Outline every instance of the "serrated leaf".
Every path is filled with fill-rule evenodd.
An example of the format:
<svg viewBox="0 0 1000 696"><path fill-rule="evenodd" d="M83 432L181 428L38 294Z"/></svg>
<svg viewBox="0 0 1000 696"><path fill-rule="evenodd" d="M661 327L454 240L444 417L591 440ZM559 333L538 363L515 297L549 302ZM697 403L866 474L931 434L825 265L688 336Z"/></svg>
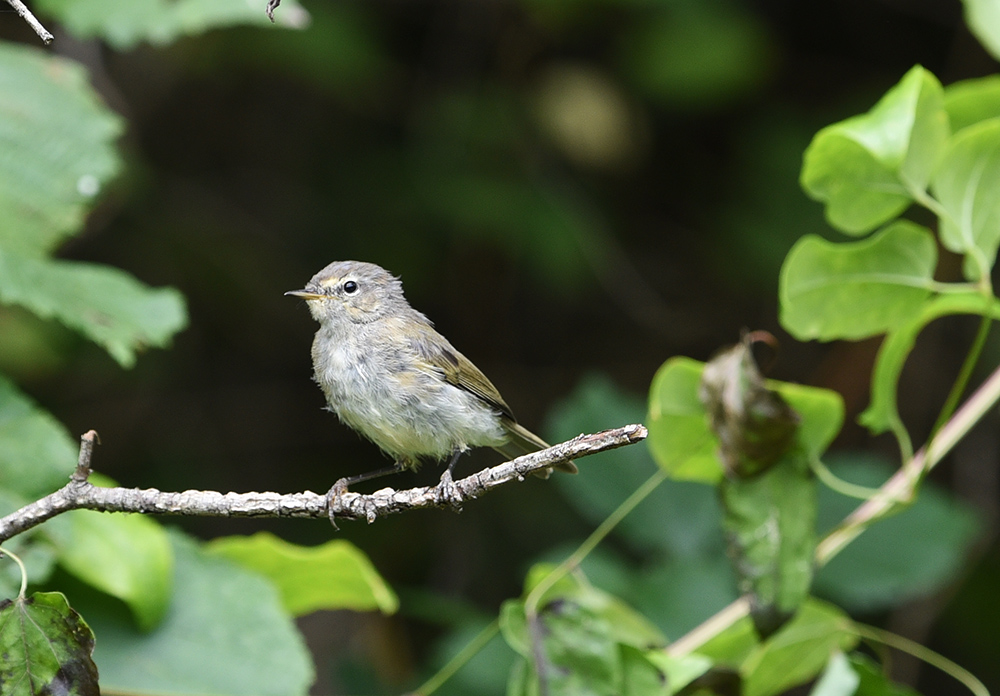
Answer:
<svg viewBox="0 0 1000 696"><path fill-rule="evenodd" d="M103 105L88 83L88 75L81 65L38 49L5 43L0 45L0 250L20 255L41 256L69 236L78 232L95 196L120 168L120 161L114 142L123 130L123 121Z"/></svg>
<svg viewBox="0 0 1000 696"><path fill-rule="evenodd" d="M863 234L893 219L911 204L911 189L924 190L943 149L950 130L943 106L943 90L937 79L922 67L916 65L869 112L832 125L820 131L806 150L800 183L810 196L825 203L827 218L831 225L849 234Z"/></svg>
<svg viewBox="0 0 1000 696"><path fill-rule="evenodd" d="M969 126L991 118L1000 117L1000 75L992 75L985 77L960 81L944 87L944 107L948 114L952 132L956 133Z"/></svg>
<svg viewBox="0 0 1000 696"><path fill-rule="evenodd" d="M685 357L668 359L659 369L653 379L650 389L647 424L649 432L648 445L659 465L664 468L676 479L714 483L722 477L722 469L716 452L718 444L709 427L708 416L699 396L699 389L705 364Z"/></svg>
<svg viewBox="0 0 1000 696"><path fill-rule="evenodd" d="M124 367L134 364L137 352L149 347L164 347L174 334L186 326L187 318L183 297L174 288L150 288L118 268L87 263L26 257L0 250L0 301L21 305L42 317L54 318L79 331L101 345Z"/></svg>
<svg viewBox="0 0 1000 696"><path fill-rule="evenodd" d="M813 235L805 235L790 251L783 265L780 278L781 323L792 335L801 340L859 339L879 334L905 322L920 309L930 296L937 255L933 235L925 228L902 220L890 225L868 239L849 243L833 243Z"/></svg>
<svg viewBox="0 0 1000 696"><path fill-rule="evenodd" d="M55 544L59 564L67 571L88 584L125 602L131 610L139 629L146 631L153 629L163 617L169 606L173 584L173 554L165 529L154 520L143 516L120 513L105 513L88 510L75 510L50 521L42 530Z"/></svg>
<svg viewBox="0 0 1000 696"><path fill-rule="evenodd" d="M304 696L314 676L308 650L289 615L283 610L278 592L268 580L229 561L204 554L193 540L172 529L170 535L175 561L174 595L168 613L154 631L143 634L126 618L99 604L88 608L82 598L78 603L99 638L94 657L100 669L102 689L114 692L212 694L216 696Z"/></svg>
<svg viewBox="0 0 1000 696"><path fill-rule="evenodd" d="M5 490L31 500L49 493L67 483L77 461L78 449L62 425L16 388L14 384L0 374L0 484Z"/></svg>
<svg viewBox="0 0 1000 696"><path fill-rule="evenodd" d="M887 610L908 601L931 593L953 580L966 562L968 551L979 533L981 521L968 506L937 488L932 482L925 480L915 501L904 509L870 527L824 566L816 575L816 592L853 611L868 613ZM857 456L849 460L841 458L829 462L830 469L841 478L855 484L873 487L881 486L895 471L882 461ZM829 489L820 488L820 530L826 530L837 524L857 506L858 501L837 494Z"/></svg>
<svg viewBox="0 0 1000 696"><path fill-rule="evenodd" d="M912 318L890 331L880 347L872 374L870 404L858 417L858 421L876 435L887 431L901 423L897 405L898 382L906 360L910 354L920 332L933 320L946 316L960 314L984 315L1000 320L1000 301L995 298L986 298L981 294L971 292L960 294L951 294L935 297L926 302Z"/></svg>
<svg viewBox="0 0 1000 696"><path fill-rule="evenodd" d="M783 693L790 687L809 681L821 671L833 652L851 649L857 643L857 635L852 629L851 621L842 611L831 605L817 600L810 600L804 604L796 616L778 632L758 647L745 661L740 669L743 680L743 696L770 696Z"/></svg>
<svg viewBox="0 0 1000 696"><path fill-rule="evenodd" d="M244 25L270 26L270 22L264 12L264 4L237 0L36 0L35 7L55 17L79 38L100 37L119 50L127 50L144 41L154 45L164 45L184 36L202 33L210 29ZM285 0L274 14L275 23L280 26L300 28L308 24L308 13L294 0Z"/></svg>
<svg viewBox="0 0 1000 696"><path fill-rule="evenodd" d="M47 694L64 694L68 696L99 696L98 673L92 655L94 648L94 634L76 611L70 607L64 595L55 592L36 593L25 599L3 600L0 604L0 692L7 696L41 696Z"/></svg>
<svg viewBox="0 0 1000 696"><path fill-rule="evenodd" d="M322 609L380 610L384 613L394 613L398 607L398 598L364 553L348 541L334 540L316 547L305 547L289 543L267 532L261 532L248 537L233 536L216 539L206 546L207 554L223 557L260 573L271 580L281 593L285 608L296 617Z"/></svg>
<svg viewBox="0 0 1000 696"><path fill-rule="evenodd" d="M1000 118L994 118L969 126L954 136L932 182L932 189L944 212L940 219L939 235L942 243L947 249L966 256L965 271L966 277L975 281L986 275L995 263L1000 237L1000 131Z"/></svg>

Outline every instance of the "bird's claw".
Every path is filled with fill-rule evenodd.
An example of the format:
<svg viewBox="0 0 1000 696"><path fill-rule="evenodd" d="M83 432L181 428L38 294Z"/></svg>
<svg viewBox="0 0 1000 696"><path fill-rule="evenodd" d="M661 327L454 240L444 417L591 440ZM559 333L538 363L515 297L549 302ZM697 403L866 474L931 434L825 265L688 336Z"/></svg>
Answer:
<svg viewBox="0 0 1000 696"><path fill-rule="evenodd" d="M346 478L341 478L335 482L328 492L326 498L329 519L334 529L340 530L335 520L336 514L343 510L342 497L348 490L348 482Z"/></svg>
<svg viewBox="0 0 1000 696"><path fill-rule="evenodd" d="M464 498L457 486L455 485L450 470L445 470L441 477L439 484L435 488L435 495L437 503L442 505L446 504L459 511Z"/></svg>

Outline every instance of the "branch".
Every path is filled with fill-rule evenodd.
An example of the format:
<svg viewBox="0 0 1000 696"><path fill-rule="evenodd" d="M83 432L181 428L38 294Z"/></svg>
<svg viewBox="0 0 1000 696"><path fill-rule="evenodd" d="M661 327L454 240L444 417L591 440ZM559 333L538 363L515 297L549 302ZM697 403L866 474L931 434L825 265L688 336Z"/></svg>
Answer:
<svg viewBox="0 0 1000 696"><path fill-rule="evenodd" d="M17 13L35 32L46 46L53 41L53 35L49 32L44 27L24 4L21 0L5 0Z"/></svg>
<svg viewBox="0 0 1000 696"><path fill-rule="evenodd" d="M98 434L92 430L82 436L79 463L68 484L59 490L0 519L0 543L59 514L74 509L152 514L234 517L287 517L328 519L330 515L345 519L366 519L370 524L378 517L411 509L446 506L437 487L419 487L403 490L384 488L371 494L347 492L336 498L332 511L328 506L328 496L307 491L293 494L263 493L223 493L212 491L163 492L153 489L101 488L89 483L91 451ZM521 481L527 475L563 462L638 442L648 436L645 426L634 424L589 435L582 435L563 443L481 471L453 483L454 489L463 499L476 498L501 485L516 480Z"/></svg>

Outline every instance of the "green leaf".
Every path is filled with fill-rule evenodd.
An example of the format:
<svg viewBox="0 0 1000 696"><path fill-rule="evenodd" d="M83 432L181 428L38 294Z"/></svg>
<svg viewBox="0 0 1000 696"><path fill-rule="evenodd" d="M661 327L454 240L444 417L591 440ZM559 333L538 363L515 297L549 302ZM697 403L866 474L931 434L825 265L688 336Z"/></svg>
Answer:
<svg viewBox="0 0 1000 696"><path fill-rule="evenodd" d="M793 383L768 380L765 386L778 392L799 415L800 421L797 433L797 442L803 449L807 457L817 458L822 455L840 432L844 418L844 405L842 397L836 392L826 389Z"/></svg>
<svg viewBox="0 0 1000 696"><path fill-rule="evenodd" d="M932 298L921 307L917 314L888 333L879 350L872 376L870 405L858 416L858 422L877 435L901 424L897 406L897 391L899 379L905 362L912 350L918 335L931 321L941 317L959 314L984 315L1000 320L1000 300L985 297L977 293L970 293L944 295Z"/></svg>
<svg viewBox="0 0 1000 696"><path fill-rule="evenodd" d="M740 668L744 681L742 693L746 696L770 696L784 692L790 687L807 682L821 671L833 652L847 650L856 644L857 638L849 618L840 610L833 606L817 600L810 600L804 604L798 614L778 632L758 647L746 660Z"/></svg>
<svg viewBox="0 0 1000 696"><path fill-rule="evenodd" d="M144 516L119 513L105 513L88 510L76 510L49 521L42 530L55 544L59 564L66 570L88 584L125 602L131 610L139 629L146 631L153 629L162 619L168 609L172 592L173 572L173 554L165 529L157 522ZM97 484L101 477L92 474L92 483Z"/></svg>
<svg viewBox="0 0 1000 696"><path fill-rule="evenodd" d="M905 509L873 525L816 573L816 592L855 612L884 611L916 598L932 593L953 580L965 564L970 546L978 536L981 521L968 506L937 488L932 482L924 481L916 500ZM891 466L869 457L856 456L849 460L834 458L828 463L834 474L847 481L869 487L881 486L894 472ZM819 529L831 529L856 507L859 502L821 487Z"/></svg>
<svg viewBox="0 0 1000 696"><path fill-rule="evenodd" d="M689 358L679 357L667 360L659 369L653 379L650 389L647 424L649 432L647 441L651 452L659 465L665 469L676 479L715 483L722 477L722 470L717 454L718 442L709 428L708 416L699 396L699 389L705 364Z"/></svg>
<svg viewBox="0 0 1000 696"><path fill-rule="evenodd" d="M860 683L853 696L920 696L917 692L907 687L892 683L880 668L869 657L855 652L850 658L851 667L859 677Z"/></svg>
<svg viewBox="0 0 1000 696"><path fill-rule="evenodd" d="M127 50L144 41L157 45L167 44L182 36L200 34L210 29L244 25L270 26L270 22L264 12L264 4L234 0L38 0L35 4L38 9L55 17L79 38L100 37L119 50ZM275 24L297 28L308 25L308 15L295 0L285 0L274 14Z"/></svg>
<svg viewBox="0 0 1000 696"><path fill-rule="evenodd" d="M986 77L959 81L944 88L944 107L948 114L952 132L956 133L969 126L991 118L1000 117L1000 75L991 75Z"/></svg>
<svg viewBox="0 0 1000 696"><path fill-rule="evenodd" d="M686 557L709 554L722 550L718 532L719 506L713 489L699 484L668 480L659 486L622 521L617 530L634 547L641 550L661 550ZM559 476L551 479L580 514L595 524L599 524L657 470L647 448L637 446L617 449L597 455L585 476ZM582 380L569 398L553 410L550 426L545 429L551 441L563 441L582 432L596 432L612 426L627 423L643 422L645 410L641 399L623 393L604 377L590 376ZM710 447L714 447L706 427L704 432ZM713 459L713 465L717 471L720 465Z"/></svg>
<svg viewBox="0 0 1000 696"><path fill-rule="evenodd" d="M47 494L67 483L77 461L78 449L62 425L47 412L41 409L2 375L0 375L0 487L27 499L34 499Z"/></svg>
<svg viewBox="0 0 1000 696"><path fill-rule="evenodd" d="M860 682L860 678L842 651L836 651L831 656L824 670L811 691L809 696L854 696Z"/></svg>
<svg viewBox="0 0 1000 696"><path fill-rule="evenodd" d="M43 694L64 694L68 696L96 696L100 694L97 668L92 658L94 647L94 634L76 611L70 607L64 595L55 592L34 594L26 599L0 600L0 691L6 696L37 696Z"/></svg>
<svg viewBox="0 0 1000 696"><path fill-rule="evenodd" d="M1000 134L1000 118L994 118L969 126L954 136L932 182L932 189L944 212L941 217L939 232L942 244L949 250L966 255L965 272L967 278L976 281L987 275L994 263L1000 239Z"/></svg>
<svg viewBox="0 0 1000 696"><path fill-rule="evenodd" d="M792 335L801 340L859 339L879 334L907 321L930 297L937 256L933 235L925 228L901 220L890 225L868 239L850 243L833 243L812 235L805 235L790 251L782 268L780 279L781 323Z"/></svg>
<svg viewBox="0 0 1000 696"><path fill-rule="evenodd" d="M745 479L723 479L720 489L724 512L724 525L735 567L740 576L740 590L751 595L751 612L755 624L762 635L770 635L795 612L808 595L813 573L813 559L816 543L816 484L803 451L797 449L789 452L770 469L754 477Z"/></svg>
<svg viewBox="0 0 1000 696"><path fill-rule="evenodd" d="M646 651L643 656L659 669L666 679L666 688L663 693L669 695L675 694L699 677L706 673L713 665L713 661L705 656L695 653L679 656L671 655L661 649L654 651ZM640 693L647 694L659 693L653 689Z"/></svg>
<svg viewBox="0 0 1000 696"><path fill-rule="evenodd" d="M805 153L801 184L810 196L826 204L826 216L831 225L849 234L863 234L887 222L905 210L912 202L911 190L924 190L943 149L950 130L943 106L943 90L937 79L922 67L916 65L867 113L824 128L815 137Z"/></svg>
<svg viewBox="0 0 1000 696"><path fill-rule="evenodd" d="M119 170L120 162L114 143L123 129L123 120L103 105L88 83L88 74L79 64L37 49L3 43L0 47L0 251L38 257L51 250L66 237L78 232L96 195Z"/></svg>
<svg viewBox="0 0 1000 696"><path fill-rule="evenodd" d="M1000 59L1000 6L993 0L964 0L965 18L969 28L982 44L995 58Z"/></svg>
<svg viewBox="0 0 1000 696"><path fill-rule="evenodd" d="M313 678L313 670L304 641L281 604L279 593L269 581L224 559L204 554L193 540L174 530L169 534L175 559L174 595L167 614L154 632L142 633L126 619L101 604L86 609L83 596L78 605L100 638L94 655L100 669L102 689L118 692L211 694L215 696L304 696Z"/></svg>
<svg viewBox="0 0 1000 696"><path fill-rule="evenodd" d="M384 613L394 613L398 607L398 598L364 553L346 540L333 540L317 547L304 547L289 543L267 532L261 532L249 537L233 536L215 539L205 547L208 554L226 558L263 575L271 580L281 593L285 608L293 615L300 616L321 609L351 609L359 611L378 609Z"/></svg>
<svg viewBox="0 0 1000 696"><path fill-rule="evenodd" d="M87 263L33 258L7 253L0 249L0 301L22 305L43 317L52 317L79 331L101 345L124 367L134 364L137 352L151 346L164 347L174 334L186 325L187 319L184 301L179 292L171 288L149 288L124 271L111 267Z"/></svg>
<svg viewBox="0 0 1000 696"><path fill-rule="evenodd" d="M736 669L758 650L761 643L759 637L749 616L744 616L701 645L698 649L698 654L706 656L717 665Z"/></svg>

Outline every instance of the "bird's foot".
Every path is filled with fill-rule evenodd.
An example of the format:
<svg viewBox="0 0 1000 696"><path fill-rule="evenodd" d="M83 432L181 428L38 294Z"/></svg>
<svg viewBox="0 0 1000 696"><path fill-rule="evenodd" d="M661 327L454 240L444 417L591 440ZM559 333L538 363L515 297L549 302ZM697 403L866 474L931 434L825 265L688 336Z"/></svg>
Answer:
<svg viewBox="0 0 1000 696"><path fill-rule="evenodd" d="M335 520L335 514L343 510L342 496L348 492L348 479L342 478L335 482L326 495L326 499L329 519L335 530L340 530Z"/></svg>
<svg viewBox="0 0 1000 696"><path fill-rule="evenodd" d="M446 469L442 475L439 483L434 490L437 503L441 505L446 504L457 510L461 510L461 505L464 500L463 496L458 488L454 483L450 469Z"/></svg>

